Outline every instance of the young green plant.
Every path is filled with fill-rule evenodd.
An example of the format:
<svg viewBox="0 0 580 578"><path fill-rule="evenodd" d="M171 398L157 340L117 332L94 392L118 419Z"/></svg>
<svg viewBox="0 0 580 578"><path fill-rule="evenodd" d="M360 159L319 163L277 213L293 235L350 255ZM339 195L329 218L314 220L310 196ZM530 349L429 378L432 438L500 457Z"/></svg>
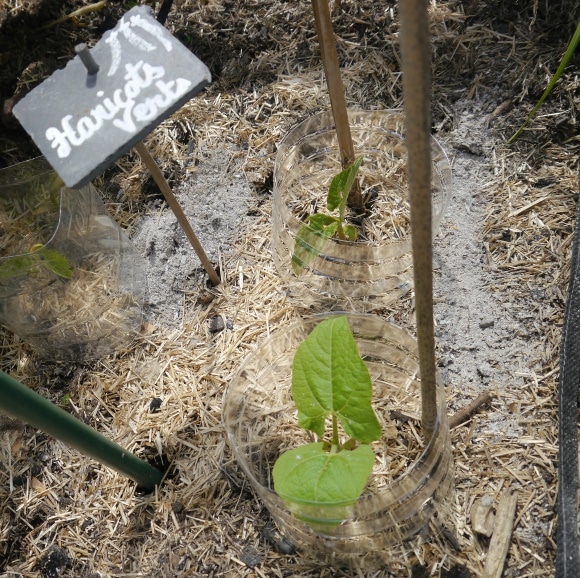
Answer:
<svg viewBox="0 0 580 578"><path fill-rule="evenodd" d="M64 255L57 251L48 248L42 244L36 244L31 247L29 252L24 254L11 257L0 263L0 279L7 279L27 274L32 274L40 268L44 268L61 278L68 279L72 279L72 272L69 262Z"/></svg>
<svg viewBox="0 0 580 578"><path fill-rule="evenodd" d="M356 240L358 233L356 227L350 224L345 224L345 215L348 198L363 160L361 156L351 166L334 176L329 187L326 204L329 212L338 211L338 215L332 215L321 213L316 213L309 216L308 221L299 228L295 240L294 251L292 257L292 269L298 277L309 264L316 259L328 240L336 236L338 239L352 241Z"/></svg>
<svg viewBox="0 0 580 578"><path fill-rule="evenodd" d="M549 95L566 67L580 42L580 21L579 21L575 32L569 44L557 70L538 101L523 123L507 142L508 145L515 141L535 115L538 110Z"/></svg>
<svg viewBox="0 0 580 578"><path fill-rule="evenodd" d="M14 240L24 236L36 228L37 223L46 221L46 216L59 211L60 201L60 191L64 184L60 177L54 172L50 172L41 158L14 166L14 173L10 173L7 181L0 184L2 190L10 190L10 196L0 198L3 205L0 209L0 215L9 215L15 211L19 216L14 219L9 218L1 223L0 227L4 232L1 245L4 252L10 250ZM71 265L65 255L40 243L34 243L27 252L0 259L0 281L26 275L34 275L42 270L48 271L64 279L72 279Z"/></svg>
<svg viewBox="0 0 580 578"><path fill-rule="evenodd" d="M273 469L274 489L297 516L308 521L309 517L330 524L339 522L361 495L371 473L375 459L374 453L369 444L381 438L382 428L372 407L372 383L368 369L359 352L346 316L336 316L321 322L298 347L292 366L292 394L298 413L298 422L301 427L316 434L318 441L288 450L277 459ZM348 439L343 442L339 433L339 423ZM327 433L327 421L332 425Z"/></svg>

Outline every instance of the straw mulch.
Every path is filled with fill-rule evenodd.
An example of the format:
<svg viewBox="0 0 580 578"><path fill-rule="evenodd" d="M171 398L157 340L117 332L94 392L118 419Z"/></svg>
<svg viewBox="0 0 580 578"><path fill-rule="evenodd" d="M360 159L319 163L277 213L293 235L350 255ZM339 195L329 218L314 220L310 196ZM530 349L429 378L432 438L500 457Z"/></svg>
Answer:
<svg viewBox="0 0 580 578"><path fill-rule="evenodd" d="M303 314L289 303L270 258L271 177L276 145L294 123L329 106L309 3L271 0L178 0L165 25L211 67L214 83L153 132L146 142L174 185L195 169L195 156L205 149L236 147L230 166L243 171L255 192L254 220L238 232L234 251L220 258L221 285L189 297L182 321L175 327L144 326L141 337L124 350L86 366L59 365L38 358L9 331L0 333L1 368L139 456L171 461L168 478L154 494L138 493L134 483L25 425L7 423L0 435L0 574L7 576L143 577L296 576L481 576L490 541L474 534L470 519L472 503L487 493L497 502L508 488L517 494L517 506L504 576L552 576L556 520L558 352L569 271L578 182L580 85L572 65L522 138L510 148L504 144L536 101L557 65L573 32L575 0L560 2L558 12L547 2L431 1L433 57L433 128L442 138L454 125L454 104L459 98L482 104L491 132L488 158L493 174L475 194L485 215L477 236L489 291L520 321L521 334L530 342L530 360L513 374L514 386L491 392L502 397L453 430L456 488L452 534L420 550L412 564L396 563L388 569L356 570L320 564L295 551L271 529L267 511L251 492L226 443L221 413L224 389L246 355L269 334ZM335 0L333 14L348 104L365 109L397 108L402 104L397 2ZM110 6L48 29L40 35L48 54L31 38L7 43L4 32L48 22L81 6L83 2L8 2L0 17L0 57L9 64L1 75L2 98L8 100L27 83L33 84L54 70L59 57L70 57L76 42L98 38L105 26L119 17L119 6ZM96 181L118 221L130 230L147 208L147 175L136 154L128 154ZM3 116L2 157L5 164L28 157L33 149L7 116ZM412 326L412 300L407 298L383 315ZM460 390L449 390L450 405L457 410L472 401ZM519 433L492 428L507 412ZM210 333L210 320L218 315L230 322L222 332Z"/></svg>

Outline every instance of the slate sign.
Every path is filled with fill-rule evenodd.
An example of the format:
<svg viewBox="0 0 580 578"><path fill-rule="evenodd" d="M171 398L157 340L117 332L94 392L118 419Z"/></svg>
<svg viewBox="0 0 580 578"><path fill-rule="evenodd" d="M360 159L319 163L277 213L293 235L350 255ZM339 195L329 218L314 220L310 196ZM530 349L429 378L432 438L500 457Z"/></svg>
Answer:
<svg viewBox="0 0 580 578"><path fill-rule="evenodd" d="M211 75L206 66L156 21L150 8L141 5L126 13L114 29L104 34L102 38L89 52L99 68L96 73L90 74L79 56L70 61L64 69L57 71L20 101L13 109L15 115L52 166L69 187L78 188L96 177L211 81Z"/></svg>

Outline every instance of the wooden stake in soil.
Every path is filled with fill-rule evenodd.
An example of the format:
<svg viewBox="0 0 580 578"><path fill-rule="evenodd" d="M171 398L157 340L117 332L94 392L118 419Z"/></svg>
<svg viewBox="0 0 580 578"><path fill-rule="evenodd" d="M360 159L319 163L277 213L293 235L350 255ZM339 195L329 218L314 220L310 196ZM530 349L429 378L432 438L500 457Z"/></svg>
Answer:
<svg viewBox="0 0 580 578"><path fill-rule="evenodd" d="M348 168L355 161L355 154L350 130L343 84L341 78L328 0L312 0L312 4L325 75L329 92L341 158L342 169ZM348 206L360 212L364 208L359 183L355 181L348 198Z"/></svg>
<svg viewBox="0 0 580 578"><path fill-rule="evenodd" d="M406 138L408 151L408 181L409 185L416 314L422 399L422 425L426 438L430 438L434 430L437 416L435 356L433 318L432 233L430 121L430 96L431 88L429 35L427 5L426 0L400 0L401 26L400 36L402 59Z"/></svg>
<svg viewBox="0 0 580 578"><path fill-rule="evenodd" d="M489 548L485 566L483 571L482 578L501 578L511 540L517 503L517 495L508 488L502 497L497 508L495 525Z"/></svg>
<svg viewBox="0 0 580 578"><path fill-rule="evenodd" d="M176 217L187 236L209 276L212 283L215 286L219 285L220 279L204 251L179 203L159 168L142 141L134 147L138 153L148 169Z"/></svg>

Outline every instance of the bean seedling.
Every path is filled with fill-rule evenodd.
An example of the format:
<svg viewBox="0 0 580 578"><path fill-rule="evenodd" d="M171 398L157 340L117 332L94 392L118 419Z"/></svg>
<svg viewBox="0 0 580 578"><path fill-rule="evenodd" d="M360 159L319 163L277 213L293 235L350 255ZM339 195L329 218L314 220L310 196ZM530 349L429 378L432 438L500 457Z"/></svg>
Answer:
<svg viewBox="0 0 580 578"><path fill-rule="evenodd" d="M273 468L274 489L297 516L307 520L313 506L319 513L316 517L329 524L336 523L337 510L345 514L361 495L366 485L375 461L374 453L369 444L381 438L382 428L372 407L372 383L368 369L359 352L346 316L338 316L322 321L298 347L292 366L292 394L298 413L298 422L301 427L316 434L318 441L288 450L279 456ZM343 443L339 434L339 423L348 438ZM326 522L324 506L332 506ZM325 436L329 416L331 420L330 434Z"/></svg>
<svg viewBox="0 0 580 578"><path fill-rule="evenodd" d="M356 176L363 161L362 157L356 160L351 166L334 176L329 187L326 204L329 212L338 211L338 216L321 213L316 213L309 216L307 222L300 227L296 235L294 249L292 257L292 269L298 277L303 271L319 254L328 240L336 236L341 240L355 241L358 235L356 227L350 224L344 223L348 197L355 181Z"/></svg>
<svg viewBox="0 0 580 578"><path fill-rule="evenodd" d="M9 258L0 264L0 279L7 279L26 274L30 274L40 268L44 268L58 276L67 279L72 279L72 272L69 262L64 255L57 251L48 248L42 244L36 244L31 247L29 252L21 255L17 255Z"/></svg>

